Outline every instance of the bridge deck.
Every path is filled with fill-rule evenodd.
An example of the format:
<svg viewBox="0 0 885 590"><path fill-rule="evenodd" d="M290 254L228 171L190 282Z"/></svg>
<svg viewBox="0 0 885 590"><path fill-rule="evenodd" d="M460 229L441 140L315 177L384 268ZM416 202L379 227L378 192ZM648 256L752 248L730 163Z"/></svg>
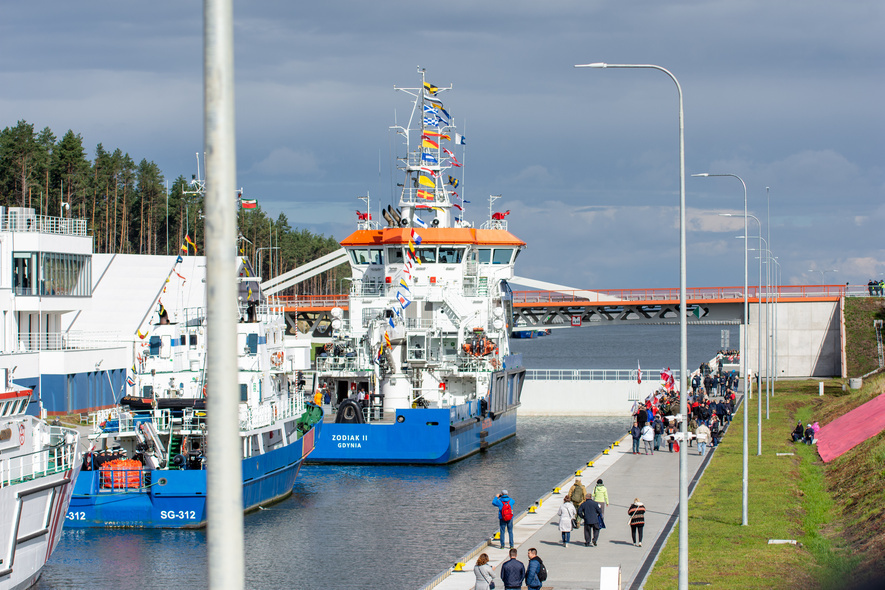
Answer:
<svg viewBox="0 0 885 590"><path fill-rule="evenodd" d="M672 306L679 304L679 290L671 288L653 289L581 290L513 291L513 303L515 308L618 307L625 305L636 307ZM867 296L866 288L841 285L805 285L801 286L781 286L767 294L765 289L750 287L747 293L749 303L755 304L765 300L767 296L782 302L791 301L834 301L845 296ZM319 295L276 296L275 301L290 312L327 312L336 307L348 309L348 294ZM689 288L686 293L688 305L713 305L743 301L743 287L717 287L713 288Z"/></svg>

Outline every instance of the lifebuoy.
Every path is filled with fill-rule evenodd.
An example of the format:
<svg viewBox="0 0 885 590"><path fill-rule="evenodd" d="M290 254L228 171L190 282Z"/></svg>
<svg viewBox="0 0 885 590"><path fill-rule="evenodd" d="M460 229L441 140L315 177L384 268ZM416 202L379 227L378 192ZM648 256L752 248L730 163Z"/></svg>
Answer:
<svg viewBox="0 0 885 590"><path fill-rule="evenodd" d="M284 355L282 351L278 351L271 355L271 361L274 367L278 368L282 367L284 359Z"/></svg>

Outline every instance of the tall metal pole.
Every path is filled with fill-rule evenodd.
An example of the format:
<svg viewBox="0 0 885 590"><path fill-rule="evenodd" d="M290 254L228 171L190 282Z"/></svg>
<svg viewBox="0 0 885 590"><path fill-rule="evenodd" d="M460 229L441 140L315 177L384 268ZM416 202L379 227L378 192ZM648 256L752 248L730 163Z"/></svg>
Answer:
<svg viewBox="0 0 885 590"><path fill-rule="evenodd" d="M211 439L208 451L207 489L208 549L208 579L210 588L240 590L244 584L244 545L241 450L239 436L236 360L236 213L231 195L235 193L236 179L232 0L204 0L204 125L206 157L206 202L205 239L207 258L207 315L209 342L207 353L207 382L212 391L207 399L208 429Z"/></svg>
<svg viewBox="0 0 885 590"><path fill-rule="evenodd" d="M687 440L687 373L687 330L686 247L685 178L684 153L684 117L682 88L676 77L668 70L660 66L649 64L618 64L592 63L574 66L578 68L586 67L602 69L607 68L626 68L653 69L661 71L670 77L676 85L678 100L679 179L680 187L680 287L679 291L680 307L680 414L682 416L681 429L683 443ZM681 444L679 454L679 567L678 586L679 590L688 590L688 474L687 445Z"/></svg>
<svg viewBox="0 0 885 590"><path fill-rule="evenodd" d="M747 407L748 393L752 381L748 373L747 351L749 320L748 291L748 240L745 239L743 309L743 329L741 335L740 362L741 368L741 376L744 381L744 398L743 402L744 414L743 426L742 505L742 526L748 526L748 427L749 415ZM747 190L746 185L742 178L734 174L719 174L702 173L691 175L695 177L733 177L739 180L743 186L744 196L744 236L748 236L748 221Z"/></svg>
<svg viewBox="0 0 885 590"><path fill-rule="evenodd" d="M761 236L761 221L753 215L747 216L755 220L759 227L759 247L757 250L759 253L759 275L757 293L757 456L762 455L761 417L762 400L761 389L762 331L762 304L761 300L762 284L762 262L763 252L767 252L767 243ZM762 242L766 242L766 247L763 251ZM749 237L745 237L745 243L749 241Z"/></svg>
<svg viewBox="0 0 885 590"><path fill-rule="evenodd" d="M766 265L766 283L768 287L766 295L766 348L767 352L766 363L766 419L769 419L769 407L771 392L773 390L772 373L771 369L773 365L773 358L776 353L772 345L772 329L771 325L773 314L771 307L771 283L772 279L771 264ZM771 257L771 245L770 234L771 230L770 217L770 187L766 186L767 210L767 246L769 249L769 257Z"/></svg>

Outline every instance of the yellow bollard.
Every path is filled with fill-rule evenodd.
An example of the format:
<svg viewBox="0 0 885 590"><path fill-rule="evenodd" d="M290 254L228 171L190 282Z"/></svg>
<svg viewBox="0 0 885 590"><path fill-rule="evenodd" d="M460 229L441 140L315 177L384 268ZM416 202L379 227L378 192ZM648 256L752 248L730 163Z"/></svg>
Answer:
<svg viewBox="0 0 885 590"><path fill-rule="evenodd" d="M578 470L575 472L575 476L577 477L580 477L582 474L582 470Z"/></svg>
<svg viewBox="0 0 885 590"><path fill-rule="evenodd" d="M587 466L590 468L592 468L594 464L594 462L592 461L588 461Z"/></svg>
<svg viewBox="0 0 885 590"><path fill-rule="evenodd" d="M558 494L560 493L561 489L558 487L554 487L552 491L553 493Z"/></svg>
<svg viewBox="0 0 885 590"><path fill-rule="evenodd" d="M500 531L498 532L496 532L493 537L494 540L499 540L500 538Z"/></svg>
<svg viewBox="0 0 885 590"><path fill-rule="evenodd" d="M465 563L461 562L456 562L453 569L454 572L462 572L464 571Z"/></svg>
<svg viewBox="0 0 885 590"><path fill-rule="evenodd" d="M619 446L619 442L621 441L615 441L614 444L614 446Z"/></svg>
<svg viewBox="0 0 885 590"><path fill-rule="evenodd" d="M532 513L536 513L536 507L533 505L529 507L528 512L534 514Z"/></svg>
<svg viewBox="0 0 885 590"><path fill-rule="evenodd" d="M607 448L603 450L603 455L608 455L609 453L609 449Z"/></svg>

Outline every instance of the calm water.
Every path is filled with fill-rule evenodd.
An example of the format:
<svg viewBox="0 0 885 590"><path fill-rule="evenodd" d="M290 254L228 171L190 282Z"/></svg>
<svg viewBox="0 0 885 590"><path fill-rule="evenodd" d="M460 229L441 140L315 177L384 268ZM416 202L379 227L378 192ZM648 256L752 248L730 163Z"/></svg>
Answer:
<svg viewBox="0 0 885 590"><path fill-rule="evenodd" d="M503 487L514 497L517 510L522 510L625 432L627 419L574 417L520 417L517 437L451 466L304 466L291 497L280 504L246 517L246 587L259 589L296 588L415 588L428 581L497 529L497 517L490 499ZM37 589L139 589L151 587L205 588L206 584L206 531L138 531L89 529L64 531L59 546L45 568ZM584 328L554 330L552 336L513 342L515 351L523 353L525 365L531 368L635 368L637 360L650 375L665 366L679 367L679 326L595 326ZM689 328L689 368L711 358L720 345L720 326ZM732 328L732 344L737 340L736 328Z"/></svg>

